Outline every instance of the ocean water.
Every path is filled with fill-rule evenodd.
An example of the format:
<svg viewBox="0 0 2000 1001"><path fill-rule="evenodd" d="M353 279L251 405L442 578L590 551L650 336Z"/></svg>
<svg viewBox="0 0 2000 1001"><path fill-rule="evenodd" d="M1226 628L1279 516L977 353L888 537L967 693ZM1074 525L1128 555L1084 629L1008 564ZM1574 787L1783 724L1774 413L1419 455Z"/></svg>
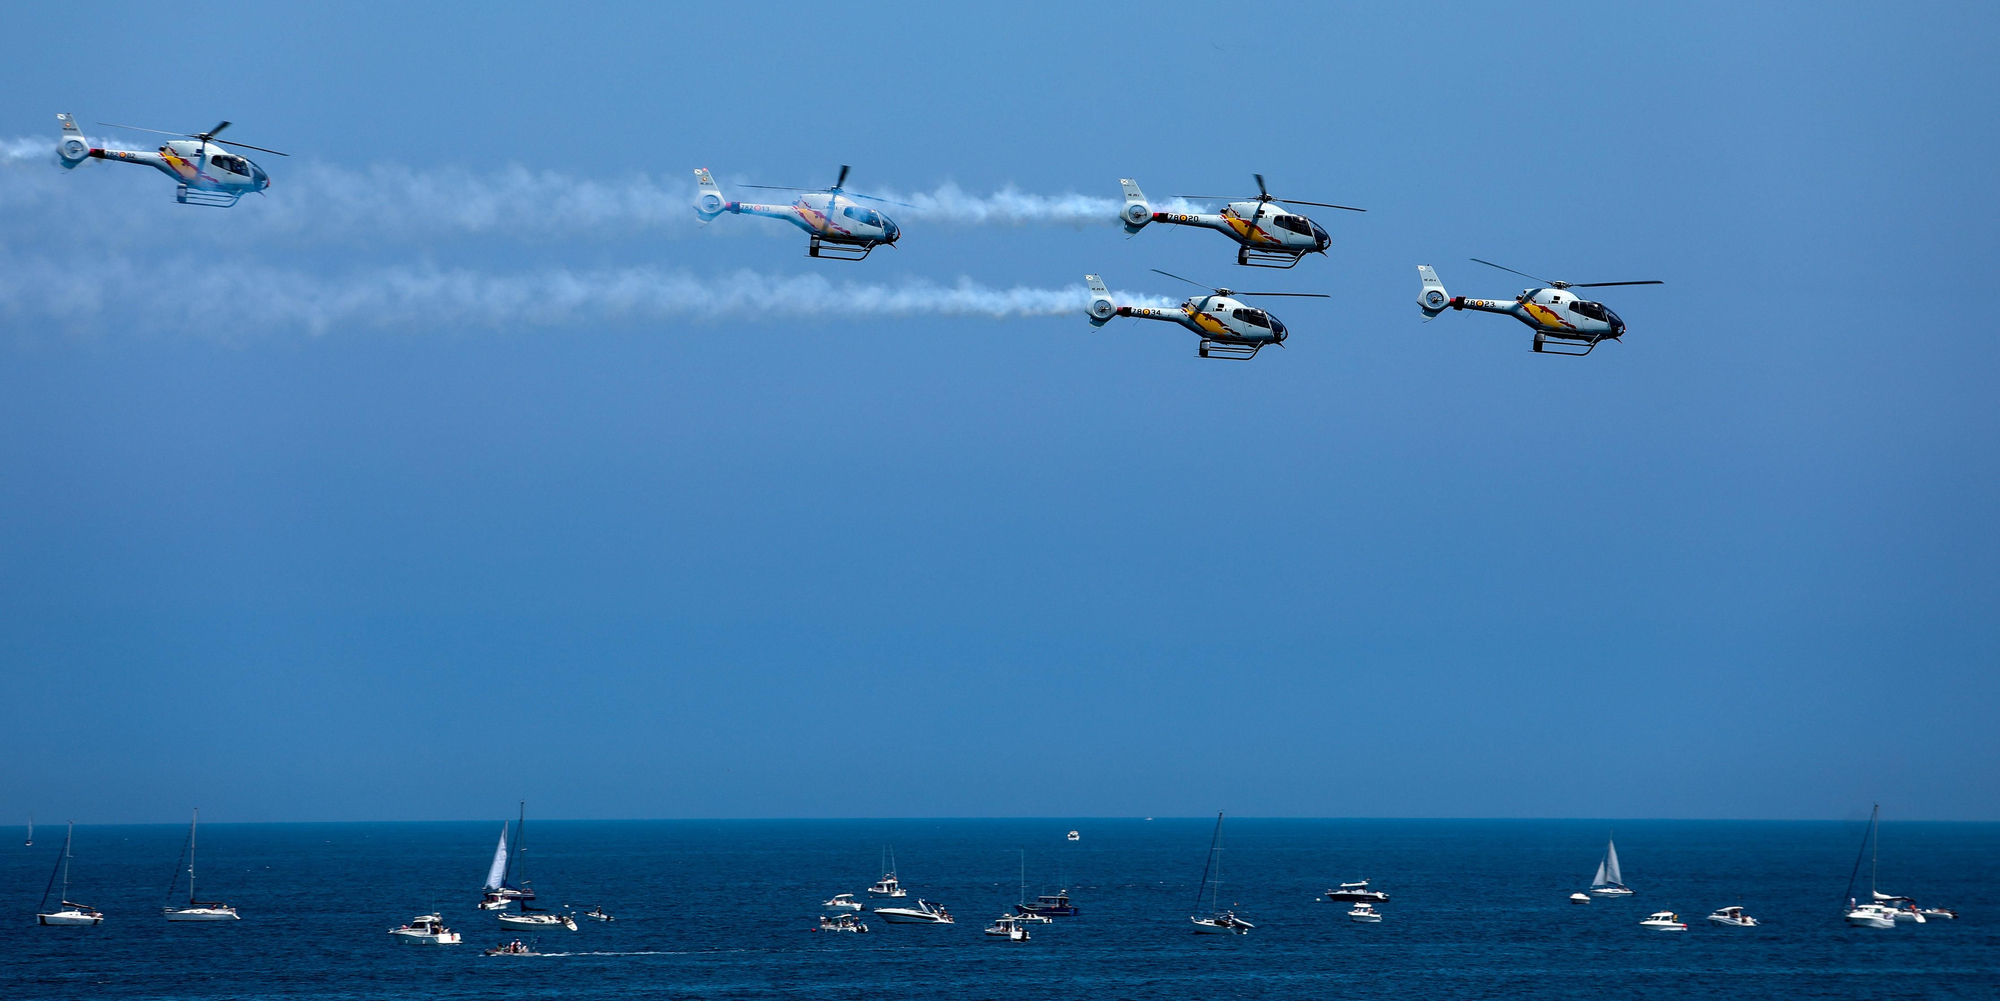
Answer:
<svg viewBox="0 0 2000 1001"><path fill-rule="evenodd" d="M1189 925L1213 819L623 822L529 820L525 869L546 904L602 905L619 920L536 936L543 956L486 958L480 951L510 937L474 906L500 823L203 824L200 896L237 905L240 923L168 924L158 915L186 830L173 826L79 827L71 895L108 913L99 928L38 928L32 916L63 838L60 826L44 825L31 849L15 833L1 846L0 991L6 998L1026 998L2000 998L2000 824L1884 823L1881 888L1959 910L1961 919L1875 931L1847 927L1839 913L1864 826L1856 823L1619 822L1616 837L1633 899L1570 905L1600 858L1608 824L1576 821L1229 820L1222 897L1258 928L1246 937L1194 936ZM826 896L865 889L890 844L911 894L947 903L959 921L949 926L872 925L865 936L809 933ZM1018 899L1020 851L1026 852L1028 896L1067 887L1083 914L1038 927L1027 944L985 937L980 929ZM1364 876L1392 895L1380 925L1354 924L1321 891ZM435 906L467 942L451 948L401 945L384 932ZM1738 903L1765 923L1749 930L1708 924L1705 914ZM1675 910L1693 926L1685 933L1648 932L1637 921L1657 909Z"/></svg>

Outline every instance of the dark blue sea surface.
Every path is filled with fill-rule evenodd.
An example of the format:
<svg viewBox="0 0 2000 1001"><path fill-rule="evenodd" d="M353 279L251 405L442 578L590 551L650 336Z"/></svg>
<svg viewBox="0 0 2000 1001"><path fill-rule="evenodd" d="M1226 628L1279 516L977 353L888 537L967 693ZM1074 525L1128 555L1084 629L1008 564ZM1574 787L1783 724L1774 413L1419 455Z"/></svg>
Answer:
<svg viewBox="0 0 2000 1001"><path fill-rule="evenodd" d="M510 937L474 906L500 823L203 824L199 895L238 906L241 922L168 925L159 915L186 829L173 826L78 827L71 895L109 915L99 928L38 928L33 916L63 836L46 824L31 848L15 833L0 850L8 917L0 921L0 990L7 998L1017 998L2000 998L2000 824L1884 823L1881 888L1959 910L1960 919L1874 931L1848 927L1839 916L1864 827L1854 823L1620 821L1615 832L1632 899L1568 904L1598 864L1608 824L1578 821L1229 820L1222 899L1258 927L1246 937L1195 936L1189 929L1213 819L582 822L529 820L524 868L547 905L604 906L618 921L538 935L539 957L487 958L480 951ZM959 920L951 926L872 925L866 936L809 933L825 897L865 889L891 844L910 895L945 902ZM1018 898L1018 850L1026 849L1028 896L1067 887L1083 914L1033 929L1033 942L1011 943L980 931ZM1393 895L1380 925L1354 924L1322 891L1362 877ZM451 948L401 945L385 931L435 907L467 941ZM1704 921L1711 909L1740 903L1764 925L1740 930ZM1675 910L1693 926L1684 934L1646 931L1637 922L1658 909Z"/></svg>

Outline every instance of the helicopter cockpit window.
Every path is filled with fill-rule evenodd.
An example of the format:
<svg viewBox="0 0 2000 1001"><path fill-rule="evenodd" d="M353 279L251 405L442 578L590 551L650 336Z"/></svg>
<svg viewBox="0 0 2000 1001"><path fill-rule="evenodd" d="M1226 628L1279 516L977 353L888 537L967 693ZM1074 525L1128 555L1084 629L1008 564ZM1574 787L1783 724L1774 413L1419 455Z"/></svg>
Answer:
<svg viewBox="0 0 2000 1001"><path fill-rule="evenodd" d="M1270 324L1264 312L1256 309L1240 308L1234 310L1232 314L1234 318L1255 327L1269 328Z"/></svg>
<svg viewBox="0 0 2000 1001"><path fill-rule="evenodd" d="M843 215L865 225L880 227L882 218L875 211L856 206L849 206L843 210Z"/></svg>
<svg viewBox="0 0 2000 1001"><path fill-rule="evenodd" d="M1608 317L1605 309L1601 303L1587 301L1578 299L1572 302L1570 307L1572 311L1589 318L1601 321L1607 321Z"/></svg>
<svg viewBox="0 0 2000 1001"><path fill-rule="evenodd" d="M238 174L247 175L249 172L245 163L241 158L231 155L224 154L211 157L211 164L223 170Z"/></svg>
<svg viewBox="0 0 2000 1001"><path fill-rule="evenodd" d="M1279 215L1274 218L1274 222L1279 226L1290 231L1304 235L1312 235L1312 230L1310 222L1302 217L1290 215Z"/></svg>

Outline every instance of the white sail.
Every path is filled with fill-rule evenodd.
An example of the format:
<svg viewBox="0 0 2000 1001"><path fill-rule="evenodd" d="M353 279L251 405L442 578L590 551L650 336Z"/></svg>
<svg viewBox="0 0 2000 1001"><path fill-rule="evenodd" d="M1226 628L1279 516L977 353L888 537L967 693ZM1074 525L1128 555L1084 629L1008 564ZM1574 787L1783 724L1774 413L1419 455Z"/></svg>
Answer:
<svg viewBox="0 0 2000 1001"><path fill-rule="evenodd" d="M1615 848L1615 843L1608 841L1606 858L1603 864L1603 874L1611 884L1623 885L1618 859Z"/></svg>
<svg viewBox="0 0 2000 1001"><path fill-rule="evenodd" d="M501 889L506 874L508 850L507 837L507 826L503 821L503 827L484 887L488 892Z"/></svg>
<svg viewBox="0 0 2000 1001"><path fill-rule="evenodd" d="M1600 861L1600 864L1590 885L1596 887L1606 885L1606 873L1604 861Z"/></svg>

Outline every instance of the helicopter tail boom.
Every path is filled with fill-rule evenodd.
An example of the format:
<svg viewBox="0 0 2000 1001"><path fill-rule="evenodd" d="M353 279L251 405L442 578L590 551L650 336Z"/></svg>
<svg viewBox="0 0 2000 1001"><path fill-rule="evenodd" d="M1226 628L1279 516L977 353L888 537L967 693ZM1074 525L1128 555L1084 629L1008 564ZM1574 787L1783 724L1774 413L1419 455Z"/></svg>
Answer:
<svg viewBox="0 0 2000 1001"><path fill-rule="evenodd" d="M62 134L57 147L57 152L61 165L66 169L73 169L89 158L92 148L71 115L60 112L57 117L62 124Z"/></svg>
<svg viewBox="0 0 2000 1001"><path fill-rule="evenodd" d="M1427 265L1419 265L1418 269L1422 286L1419 299L1420 308L1427 318L1435 318L1451 305L1451 297L1445 289L1433 268Z"/></svg>
<svg viewBox="0 0 2000 1001"><path fill-rule="evenodd" d="M1134 179L1125 178L1119 181L1124 192L1125 202L1120 214L1121 223L1128 234L1136 234L1148 223L1152 220L1152 211L1149 203Z"/></svg>

